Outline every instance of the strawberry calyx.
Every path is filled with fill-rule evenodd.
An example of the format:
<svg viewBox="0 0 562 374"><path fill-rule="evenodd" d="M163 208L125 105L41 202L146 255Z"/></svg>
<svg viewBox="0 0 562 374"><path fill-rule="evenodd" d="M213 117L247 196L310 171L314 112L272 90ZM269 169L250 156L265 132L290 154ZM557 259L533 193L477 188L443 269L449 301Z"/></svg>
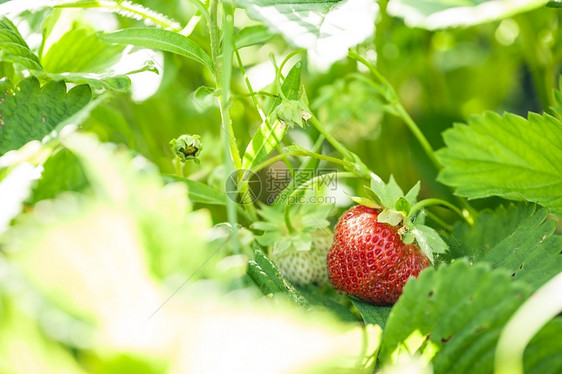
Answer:
<svg viewBox="0 0 562 374"><path fill-rule="evenodd" d="M371 182L369 187L364 187L369 198L361 197L352 197L356 203L380 210L376 221L396 227L402 241L406 244L416 243L430 261L434 263L434 254L443 253L449 249L447 245L434 228L425 225L425 216L423 208L430 205L445 205L451 208L450 204L438 199L428 199L418 202L417 197L421 188L419 180L405 195L391 174L388 184L375 174L371 172L370 177Z"/></svg>

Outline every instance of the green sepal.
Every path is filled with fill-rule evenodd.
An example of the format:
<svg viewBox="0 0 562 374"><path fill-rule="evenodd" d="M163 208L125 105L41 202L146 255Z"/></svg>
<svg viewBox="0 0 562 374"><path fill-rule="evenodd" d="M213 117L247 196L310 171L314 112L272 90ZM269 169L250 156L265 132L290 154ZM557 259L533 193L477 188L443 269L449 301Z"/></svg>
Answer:
<svg viewBox="0 0 562 374"><path fill-rule="evenodd" d="M372 200L368 198L363 197L351 196L350 199L356 203L360 205L366 206L375 209L381 209L381 206L376 203Z"/></svg>
<svg viewBox="0 0 562 374"><path fill-rule="evenodd" d="M395 205L395 209L396 211L404 213L405 217L409 215L411 210L411 206L412 206L409 200L408 201L406 197L401 197L396 201Z"/></svg>
<svg viewBox="0 0 562 374"><path fill-rule="evenodd" d="M385 208L394 208L396 202L399 198L404 196L403 190L399 187L394 178L391 174L388 184L385 184L380 177L373 173L371 173L371 182L370 187L373 192L377 195Z"/></svg>
<svg viewBox="0 0 562 374"><path fill-rule="evenodd" d="M405 196L405 199L412 205L414 205L417 201L417 197L419 194L421 186L421 182L419 180L408 192Z"/></svg>
<svg viewBox="0 0 562 374"><path fill-rule="evenodd" d="M381 223L386 223L392 226L396 226L401 222L403 221L404 217L403 213L400 212L395 210L389 209L384 209L378 216L377 221Z"/></svg>
<svg viewBox="0 0 562 374"><path fill-rule="evenodd" d="M415 224L411 232L415 236L416 242L425 255L429 258L429 259L433 264L434 258L433 254L438 253L443 253L448 250L448 246L445 242L440 236L435 229L425 225L421 224Z"/></svg>

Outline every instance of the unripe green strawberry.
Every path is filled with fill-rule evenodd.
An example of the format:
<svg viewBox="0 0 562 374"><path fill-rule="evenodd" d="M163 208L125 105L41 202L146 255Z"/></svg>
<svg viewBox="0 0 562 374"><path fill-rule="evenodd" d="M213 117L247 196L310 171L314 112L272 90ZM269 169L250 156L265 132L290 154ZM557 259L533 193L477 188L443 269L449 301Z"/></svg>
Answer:
<svg viewBox="0 0 562 374"><path fill-rule="evenodd" d="M405 284L410 277L415 277L424 269L430 265L430 261L415 243L405 245L398 232L400 226L394 226L376 221L380 210L360 205L351 208L341 217L335 229L333 244L327 258L327 262L330 280L335 288L377 305L387 305L394 304L401 294Z"/></svg>
<svg viewBox="0 0 562 374"><path fill-rule="evenodd" d="M299 285L303 285L315 283L320 285L328 283L328 276L326 264L326 257L332 243L332 233L327 229L319 229L311 233L312 239L312 243L309 250L303 251L291 247L276 255L270 252L270 257L282 274L290 281Z"/></svg>

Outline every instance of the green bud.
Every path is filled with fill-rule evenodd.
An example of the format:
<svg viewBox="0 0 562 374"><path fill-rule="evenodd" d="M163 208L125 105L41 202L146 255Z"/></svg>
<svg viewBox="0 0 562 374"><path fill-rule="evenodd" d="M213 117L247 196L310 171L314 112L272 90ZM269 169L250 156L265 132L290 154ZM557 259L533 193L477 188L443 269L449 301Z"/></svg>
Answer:
<svg viewBox="0 0 562 374"><path fill-rule="evenodd" d="M185 135L185 134L176 139L172 139L169 143L172 151L182 162L186 162L188 160L193 160L197 163L199 163L198 157L202 150L202 143L199 135Z"/></svg>

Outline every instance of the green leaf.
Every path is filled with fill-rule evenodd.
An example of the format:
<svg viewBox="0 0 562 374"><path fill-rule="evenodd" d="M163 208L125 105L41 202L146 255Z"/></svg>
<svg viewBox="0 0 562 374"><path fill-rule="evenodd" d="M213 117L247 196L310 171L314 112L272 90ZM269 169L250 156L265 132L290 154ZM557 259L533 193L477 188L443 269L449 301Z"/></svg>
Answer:
<svg viewBox="0 0 562 374"><path fill-rule="evenodd" d="M529 0L525 1L507 0L468 0L458 1L436 0L390 0L387 7L388 14L398 17L403 18L406 24L411 27L420 27L432 30L451 27L466 27L509 17L538 8L546 4L549 0Z"/></svg>
<svg viewBox="0 0 562 374"><path fill-rule="evenodd" d="M248 262L247 273L248 275L260 289L264 295L272 294L274 293L281 292L281 288L279 288L277 284L269 276L255 261L251 260Z"/></svg>
<svg viewBox="0 0 562 374"><path fill-rule="evenodd" d="M458 195L470 198L482 198L496 195L508 199L536 202L550 209L551 213L562 218L562 152L562 143L557 140L562 139L562 123L550 115L545 114L541 116L530 112L528 120L512 114L499 115L489 112L483 115L471 117L468 125L458 124L443 133L446 147L437 152L437 157L444 166L438 177L439 181L455 188Z"/></svg>
<svg viewBox="0 0 562 374"><path fill-rule="evenodd" d="M89 184L83 169L77 157L67 149L62 149L47 160L43 166L44 169L40 179L39 179L34 187L32 195L32 202L35 203L41 200L55 198L61 191L72 191L79 192L84 190Z"/></svg>
<svg viewBox="0 0 562 374"><path fill-rule="evenodd" d="M264 23L272 33L280 33L287 41L295 46L308 49L311 58L320 68L327 68L334 62L347 56L348 49L362 42L373 34L375 17L378 9L374 1L366 0L293 1L288 0L236 0L235 2L240 8L245 8L251 17Z"/></svg>
<svg viewBox="0 0 562 374"><path fill-rule="evenodd" d="M97 32L93 28L76 22L72 28L62 35L60 39L51 46L41 59L44 71L51 73L82 72L102 72L120 60L124 47L125 46L111 45L101 40Z"/></svg>
<svg viewBox="0 0 562 374"><path fill-rule="evenodd" d="M250 169L264 161L279 144L286 133L288 127L283 123L276 120L271 125L272 116L269 116L268 120L262 124L252 138L245 151L242 165L243 169ZM302 66L301 62L297 62L291 69L284 80L281 88L285 96L289 99L294 100L298 98L298 94L300 87ZM281 102L281 99L277 99L272 108L276 108Z"/></svg>
<svg viewBox="0 0 562 374"><path fill-rule="evenodd" d="M20 147L31 140L40 140L66 119L76 113L90 101L91 91L87 85L77 86L66 92L66 85L62 82L51 82L41 87L38 80L32 76L21 81L15 89L8 93L0 104L0 155Z"/></svg>
<svg viewBox="0 0 562 374"><path fill-rule="evenodd" d="M552 220L545 220L548 214L544 208L538 209L533 205L511 206L507 208L500 207L495 212L487 211L482 213L476 221L472 229L465 224L456 226L453 235L454 242L461 242L466 241L467 245L456 249L456 255L470 255L472 261L485 261L489 263L495 268L504 268L510 273L513 279L525 281L536 290L554 276L562 271L562 236L553 235L556 226L556 222Z"/></svg>
<svg viewBox="0 0 562 374"><path fill-rule="evenodd" d="M562 8L562 1L558 0L550 0L552 1L547 1L549 2L545 5L548 7L553 8Z"/></svg>
<svg viewBox="0 0 562 374"><path fill-rule="evenodd" d="M555 114L560 118L562 118L562 74L559 78L559 89L555 90L553 90L553 106L551 107Z"/></svg>
<svg viewBox="0 0 562 374"><path fill-rule="evenodd" d="M66 73L58 74L35 70L30 70L32 75L42 80L80 84L87 84L94 89L105 89L118 92L126 92L129 88L131 84L131 81L129 77L125 75L116 75L112 73L104 73L100 74L90 73Z"/></svg>
<svg viewBox="0 0 562 374"><path fill-rule="evenodd" d="M454 227L450 240L450 258L455 258L468 256L473 261L477 261L486 255L490 250L507 237L513 234L518 227L530 219L534 214L536 207L534 204L514 204L510 203L507 207L501 206L494 210L487 209L479 212L477 218L472 226L463 221L459 221Z"/></svg>
<svg viewBox="0 0 562 374"><path fill-rule="evenodd" d="M508 269L513 279L518 279L526 282L537 289L554 276L562 271L562 236L552 235L556 227L556 222L552 220L544 221L547 216L545 209L539 209L510 235L499 243L483 257L481 261L486 261L497 267Z"/></svg>
<svg viewBox="0 0 562 374"><path fill-rule="evenodd" d="M309 285L299 286L295 286L310 302L313 306L321 306L336 316L342 321L351 322L357 322L357 318L349 309L349 308L342 304L325 292L322 292L317 286L309 284ZM342 295L334 295L338 297L346 298ZM335 291L330 291L335 294Z"/></svg>
<svg viewBox="0 0 562 374"><path fill-rule="evenodd" d="M557 374L562 372L562 355L559 353L562 352L562 339L559 338L562 336L562 318L558 317L546 324L529 343L524 353L524 372L528 374Z"/></svg>
<svg viewBox="0 0 562 374"><path fill-rule="evenodd" d="M376 306L360 300L355 299L351 299L352 303L357 309L361 315L363 320L366 324L376 324L380 326L384 329L389 315L392 307L388 306Z"/></svg>
<svg viewBox="0 0 562 374"><path fill-rule="evenodd" d="M33 69L41 69L41 65L38 59L33 52L32 52L15 26L8 18L2 17L0 20L0 61L4 61L8 62L21 64L24 68Z"/></svg>
<svg viewBox="0 0 562 374"><path fill-rule="evenodd" d="M78 1L64 2L56 5L55 8L101 8L115 13L125 17L131 18L135 20L142 20L147 25L153 25L172 30L177 32L181 30L181 25L177 22L164 15L142 5L131 1L126 1L120 0L116 1L104 0L76 0Z"/></svg>
<svg viewBox="0 0 562 374"><path fill-rule="evenodd" d="M304 307L309 307L310 303L278 270L275 265L265 254L261 249L255 247L255 255L254 260L264 274L266 274L274 283L281 292L287 295L297 304ZM256 283L261 288L260 284L264 282L263 277L260 277ZM250 272L250 277L256 281ZM271 287L270 283L268 287Z"/></svg>
<svg viewBox="0 0 562 374"><path fill-rule="evenodd" d="M241 30L235 34L235 45L237 49L239 49L250 46L255 45L262 45L269 41L272 37L272 35L266 27L262 25L252 26L246 27Z"/></svg>
<svg viewBox="0 0 562 374"><path fill-rule="evenodd" d="M384 330L380 358L383 365L396 362L402 354L419 354L426 359L431 360L435 373L477 373L492 372L494 350L502 328L510 317L530 293L529 287L521 282L512 282L508 273L503 270L491 270L490 266L482 263L471 267L464 261L457 261L450 265L443 265L436 269L430 268L423 271L418 278L409 280L400 299L393 307Z"/></svg>
<svg viewBox="0 0 562 374"><path fill-rule="evenodd" d="M130 28L106 34L100 35L101 39L109 43L128 44L140 47L155 49L174 53L192 59L202 64L212 72L214 72L213 62L210 56L196 43L186 37L172 31L155 28L141 27L143 28Z"/></svg>

